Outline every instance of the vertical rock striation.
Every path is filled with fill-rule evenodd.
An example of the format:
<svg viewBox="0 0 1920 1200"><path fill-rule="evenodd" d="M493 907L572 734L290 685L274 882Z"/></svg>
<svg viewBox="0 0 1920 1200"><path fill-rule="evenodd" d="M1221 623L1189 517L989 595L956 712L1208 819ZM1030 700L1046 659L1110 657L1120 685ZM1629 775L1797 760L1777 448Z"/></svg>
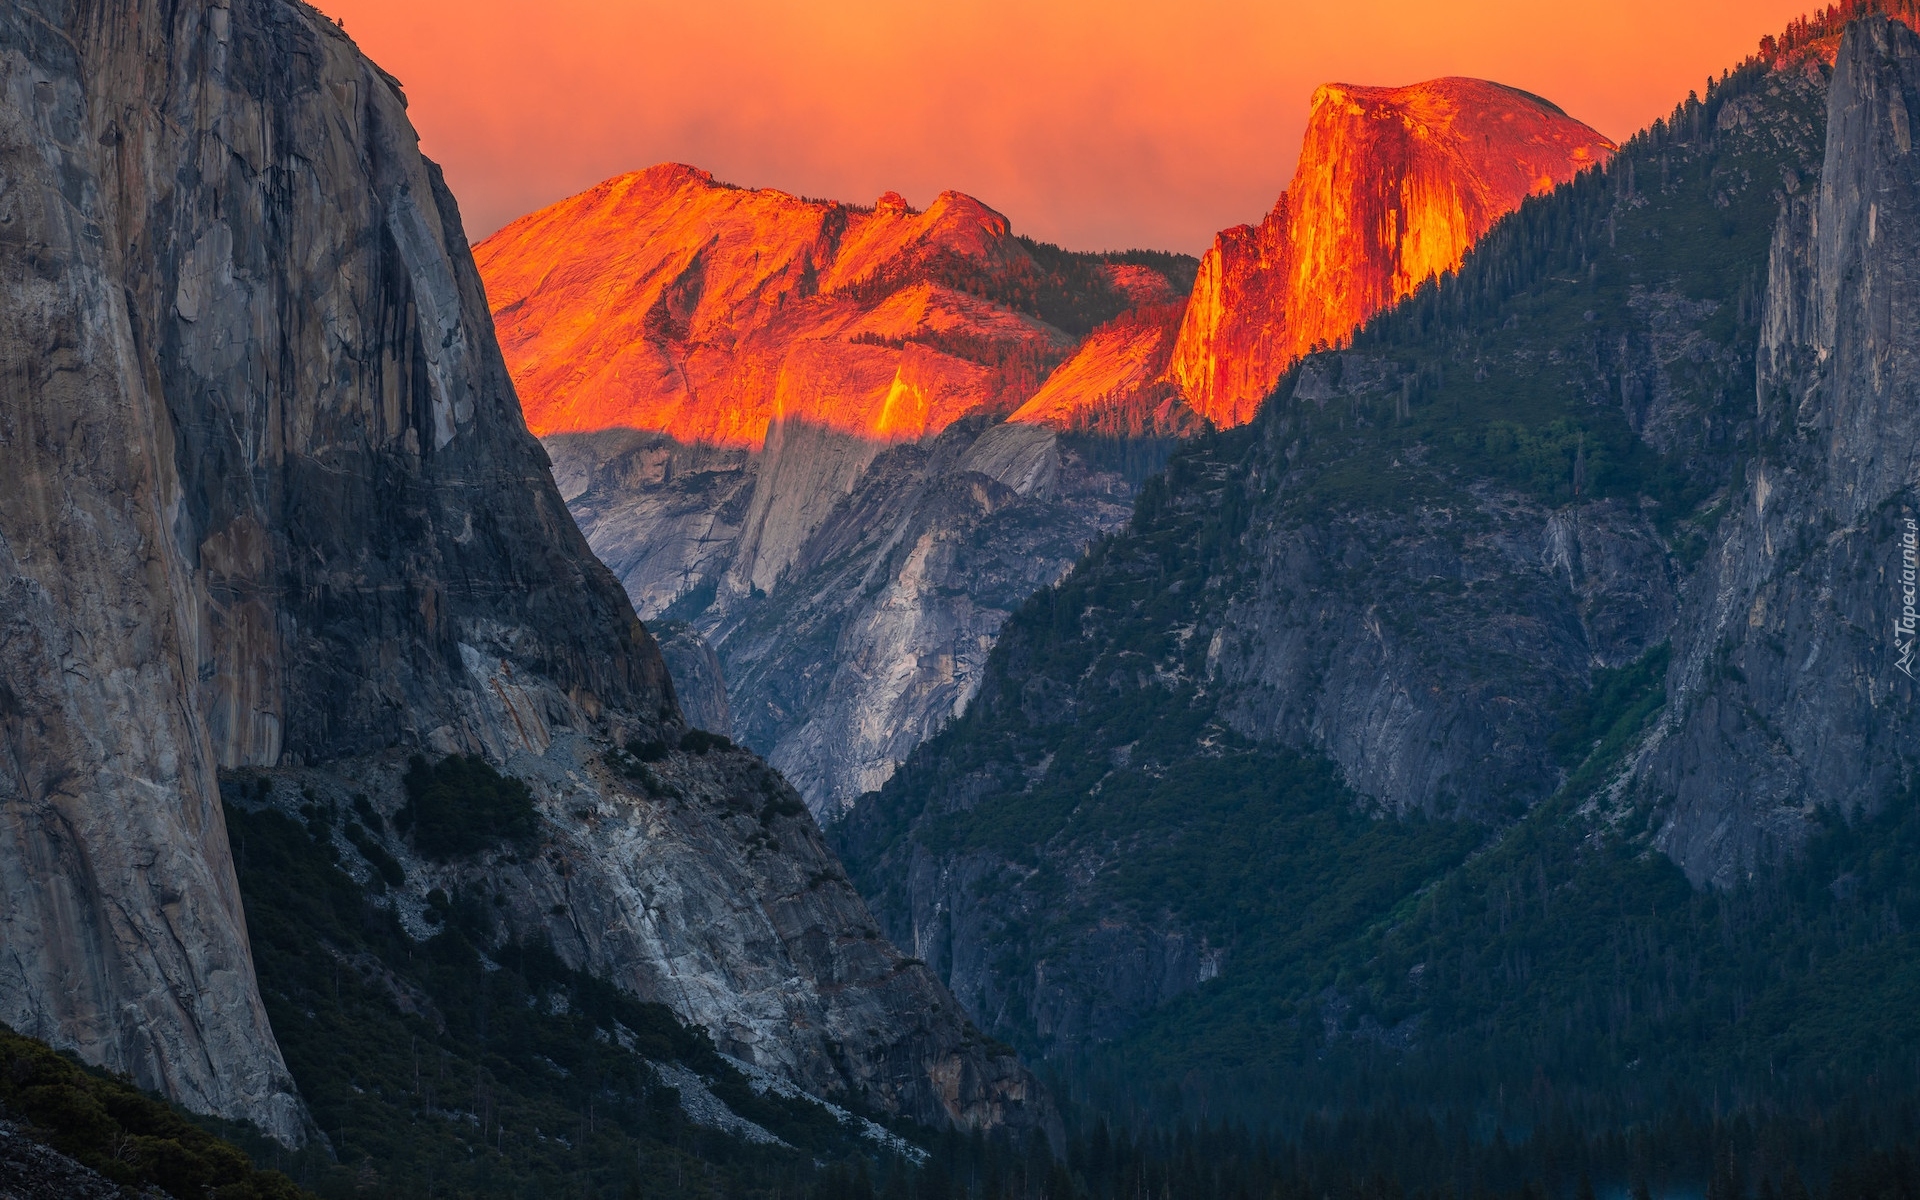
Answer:
<svg viewBox="0 0 1920 1200"><path fill-rule="evenodd" d="M1801 840L1820 805L1872 810L1914 779L1920 726L1914 682L1901 666L1909 522L1920 515L1920 248L1920 161L1914 154L1914 122L1920 115L1920 36L1898 21L1873 16L1850 25L1840 44L1829 91L1826 152L1818 189L1786 204L1772 242L1755 411L1765 437L1677 630L1669 715L1641 759L1638 781L1663 808L1660 846L1697 881L1731 886Z"/></svg>
<svg viewBox="0 0 1920 1200"><path fill-rule="evenodd" d="M522 863L516 936L548 936L567 960L674 1005L736 1052L820 1091L865 1087L882 1103L932 1123L1044 1125L1045 1098L1015 1061L990 1059L933 978L883 942L804 818L770 846L712 816L677 816L692 795L728 814L777 786L746 756L686 756L672 796L622 786L601 762L609 746L684 729L664 662L616 580L589 552L521 415L452 198L418 148L399 88L317 11L290 0L36 0L0 10L0 458L10 484L0 504L0 1018L205 1111L251 1118L285 1140L300 1137L302 1117L258 996L218 798L217 770L297 772L316 792L348 779L391 806L409 753L477 752L528 775L542 806L551 853Z"/></svg>
<svg viewBox="0 0 1920 1200"><path fill-rule="evenodd" d="M857 485L801 545L776 588L722 616L715 628L735 704L735 729L793 781L824 820L837 817L861 795L883 785L914 749L967 707L980 685L996 637L1003 623L1030 595L1063 577L1091 541L1126 522L1133 490L1123 475L1090 462L1084 449L1047 426L1011 421L981 429L979 421L954 426L938 439L897 447L873 462Z"/></svg>

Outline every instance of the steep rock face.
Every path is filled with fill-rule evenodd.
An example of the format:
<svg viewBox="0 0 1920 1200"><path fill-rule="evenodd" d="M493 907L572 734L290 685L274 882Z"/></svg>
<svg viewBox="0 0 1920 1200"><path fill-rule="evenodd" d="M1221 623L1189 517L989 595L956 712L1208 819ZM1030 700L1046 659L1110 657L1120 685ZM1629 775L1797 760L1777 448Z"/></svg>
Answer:
<svg viewBox="0 0 1920 1200"><path fill-rule="evenodd" d="M681 445L626 431L549 438L562 486L580 486L568 502L588 540L622 578L643 614L686 618L717 657L734 735L761 749L824 817L885 780L909 751L969 701L1000 624L1027 595L1064 575L1092 539L1124 522L1134 487L1125 473L1089 459L1091 444L1045 425L972 419L932 439L885 448L824 429L778 425L760 457Z"/></svg>
<svg viewBox="0 0 1920 1200"><path fill-rule="evenodd" d="M1805 838L1819 805L1873 811L1915 778L1920 732L1912 667L1915 524L1920 512L1920 324L1920 175L1915 166L1913 122L1920 113L1920 39L1906 24L1875 17L1850 25L1838 49L1830 91L1826 155L1817 192L1799 197L1783 211L1772 246L1756 399L1769 450L1754 461L1677 634L1670 715L1643 756L1635 782L1662 814L1660 846L1696 880L1732 886Z"/></svg>
<svg viewBox="0 0 1920 1200"><path fill-rule="evenodd" d="M667 164L621 177L508 225L476 249L506 354L525 401L529 426L539 435L630 428L664 432L680 440L758 448L776 419L787 418L884 442L939 430L995 393L991 367L942 350L963 340L1042 358L1061 349L1059 331L951 286L972 276L1001 281L1033 265L1002 216L960 193L946 192L921 213L890 192L871 209L801 199L776 191L733 188L692 167Z"/></svg>
<svg viewBox="0 0 1920 1200"><path fill-rule="evenodd" d="M606 779L601 753L631 737L676 736L681 721L663 659L613 577L587 550L522 419L451 197L418 150L398 89L319 13L286 0L200 0L160 7L59 1L1 11L0 370L12 381L0 410L0 458L19 485L0 496L0 732L0 886L6 890L0 1017L203 1110L251 1118L288 1140L300 1136L300 1114L257 994L216 791L215 769L305 771L316 789L354 778L392 804L399 764L411 753L475 752L524 771L545 807L551 854L520 865L528 892L587 902L597 922L555 942L569 961L674 1004L744 1056L821 1090L865 1085L884 1102L931 1122L1044 1124L1046 1103L1016 1062L990 1059L937 983L878 940L852 892L820 892L833 867L804 817L780 845L742 845L710 820L692 820L654 844L655 812ZM691 759L676 790L722 806L760 805L781 786L748 756ZM701 914L698 953L657 932L660 895ZM550 932L551 910L526 910L520 933Z"/></svg>
<svg viewBox="0 0 1920 1200"><path fill-rule="evenodd" d="M1171 371L1193 408L1222 427L1244 423L1289 366L1318 344L1339 345L1360 325L1432 276L1457 267L1470 246L1502 215L1611 155L1613 143L1541 98L1486 81L1450 77L1396 89L1322 85L1313 98L1299 165L1286 193L1259 226L1241 226L1221 233L1203 261L1174 349Z"/></svg>
<svg viewBox="0 0 1920 1200"><path fill-rule="evenodd" d="M1663 638L1674 616L1675 584L1661 541L1640 512L1613 502L1552 510L1489 491L1471 508L1414 512L1406 519L1355 519L1317 527L1276 527L1259 535L1260 581L1230 605L1207 647L1207 680L1222 692L1225 722L1256 739L1318 748L1341 766L1351 787L1398 811L1497 816L1554 790L1561 771L1547 745L1558 697L1594 666L1621 666ZM1388 621L1370 599L1381 580L1348 574L1369 559L1407 566L1421 577L1407 589L1423 603L1394 607ZM1525 673L1502 668L1524 662Z"/></svg>
<svg viewBox="0 0 1920 1200"><path fill-rule="evenodd" d="M722 667L710 644L690 625L684 622L669 622L654 625L652 630L659 642L663 658L674 682L682 714L693 727L725 736L733 734L733 724Z"/></svg>
<svg viewBox="0 0 1920 1200"><path fill-rule="evenodd" d="M1133 490L1122 474L1098 468L1050 427L1009 422L984 429L956 426L938 440L894 449L874 462L858 488L843 500L804 545L773 594L734 610L716 626L740 735L765 752L825 819L836 816L864 792L880 787L907 756L972 700L1000 626L1028 595L1059 580L1093 538L1125 521Z"/></svg>
<svg viewBox="0 0 1920 1200"><path fill-rule="evenodd" d="M1008 418L1009 422L1047 425L1055 428L1096 430L1112 435L1190 434L1199 430L1202 424L1166 376L1184 308L1165 303L1144 306L1094 330L1069 359L1053 371L1039 390Z"/></svg>
<svg viewBox="0 0 1920 1200"><path fill-rule="evenodd" d="M593 549L622 582L641 616L649 621L671 610L697 612L711 602L732 564L755 492L757 461L745 449L683 444L662 434L613 429L596 434L557 434L545 440L560 491Z"/></svg>
<svg viewBox="0 0 1920 1200"><path fill-rule="evenodd" d="M543 748L508 754L502 768L530 784L544 822L537 851L507 845L448 863L427 860L389 831L378 835L407 878L381 898L422 941L432 935L429 892L493 896L500 937L547 941L567 963L590 970L704 1028L721 1051L822 1097L854 1097L931 1126L1057 1132L1051 1101L1017 1058L981 1040L937 977L888 943L791 787L755 755L737 749L673 750L640 769L596 738L554 728ZM234 779L241 804L260 793L289 811L313 802L349 813L357 796L367 796L388 830L406 797L400 782L406 763L390 756L243 774ZM341 862L365 884L377 871L349 839L334 836Z"/></svg>

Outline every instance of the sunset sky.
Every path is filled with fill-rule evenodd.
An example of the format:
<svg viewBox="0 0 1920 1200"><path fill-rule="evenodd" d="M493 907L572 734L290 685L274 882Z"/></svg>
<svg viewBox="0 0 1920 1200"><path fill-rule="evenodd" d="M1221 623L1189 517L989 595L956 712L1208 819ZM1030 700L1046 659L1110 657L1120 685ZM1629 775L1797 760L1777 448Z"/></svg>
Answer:
<svg viewBox="0 0 1920 1200"><path fill-rule="evenodd" d="M862 202L896 189L918 207L947 187L969 192L1010 216L1016 230L1082 250L1144 246L1200 252L1217 229L1261 217L1289 179L1311 90L1321 81L1397 85L1451 73L1493 79L1543 95L1616 140L1644 125L1811 6L1804 0L1348 0L1308 5L1281 0L947 0L788 0L319 0L370 55L403 81L426 151L444 165L475 241L507 221L619 173L669 159L697 164L734 183Z"/></svg>

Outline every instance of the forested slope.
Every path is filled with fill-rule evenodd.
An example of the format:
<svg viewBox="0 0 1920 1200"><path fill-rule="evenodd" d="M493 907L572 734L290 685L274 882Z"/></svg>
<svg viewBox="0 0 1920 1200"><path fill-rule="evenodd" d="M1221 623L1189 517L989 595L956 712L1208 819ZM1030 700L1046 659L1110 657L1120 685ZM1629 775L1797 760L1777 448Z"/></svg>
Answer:
<svg viewBox="0 0 1920 1200"><path fill-rule="evenodd" d="M989 1031L1054 1060L1070 1082L1158 1111L1294 1115L1330 1104L1464 1103L1531 1119L1551 1100L1622 1115L1659 1107L1671 1088L1724 1101L1824 1104L1866 1084L1910 1083L1916 1037L1910 910L1920 892L1902 847L1919 819L1899 748L1912 727L1911 690L1855 647L1841 663L1897 700L1874 786L1811 791L1787 821L1732 805L1691 815L1739 834L1681 854L1673 792L1653 752L1676 723L1697 722L1704 604L1769 461L1817 469L1819 422L1787 435L1756 412L1756 348L1782 304L1777 228L1841 161L1884 154L1865 133L1830 153L1825 141L1834 51L1848 77L1905 78L1906 29L1868 21L1838 48L1839 20L1803 24L1625 146L1613 163L1521 208L1445 280L1289 374L1252 426L1195 443L1143 492L1132 523L1008 624L976 704L832 832L889 933L932 965ZM1759 750L1732 740L1720 769L1737 773ZM1876 248L1908 218L1883 199Z"/></svg>

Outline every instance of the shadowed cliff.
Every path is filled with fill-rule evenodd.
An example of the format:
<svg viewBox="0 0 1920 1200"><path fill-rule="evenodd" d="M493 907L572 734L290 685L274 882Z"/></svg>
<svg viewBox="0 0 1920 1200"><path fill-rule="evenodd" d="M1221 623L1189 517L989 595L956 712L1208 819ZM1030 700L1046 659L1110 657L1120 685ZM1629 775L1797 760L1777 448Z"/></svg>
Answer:
<svg viewBox="0 0 1920 1200"><path fill-rule="evenodd" d="M1047 1124L1045 1097L1012 1059L990 1060L932 977L883 942L805 817L729 833L729 807L781 785L747 754L685 755L672 795L634 787L605 757L635 739L676 739L684 727L662 659L612 575L587 550L522 419L451 196L419 151L400 89L315 10L284 0L197 0L170 6L51 0L0 11L0 372L11 381L0 414L0 462L16 485L0 496L0 733L0 885L5 887L0 1018L202 1110L253 1119L283 1140L301 1137L301 1112L259 1000L215 782L219 767L293 773L317 795L347 787L397 806L408 756L477 753L528 778L544 854L466 857L381 899L394 912L420 906L430 888L513 877L501 935L551 943L563 960L707 1027L726 1051L815 1091L866 1089L880 1105L935 1125Z"/></svg>

